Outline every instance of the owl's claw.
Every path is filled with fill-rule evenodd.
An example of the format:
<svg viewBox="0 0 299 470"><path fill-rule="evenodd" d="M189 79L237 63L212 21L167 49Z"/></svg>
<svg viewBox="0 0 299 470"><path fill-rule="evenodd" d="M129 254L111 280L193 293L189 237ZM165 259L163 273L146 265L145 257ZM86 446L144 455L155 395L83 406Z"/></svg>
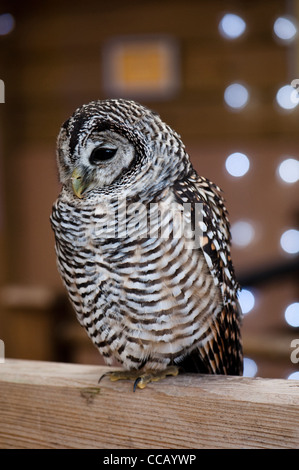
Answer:
<svg viewBox="0 0 299 470"><path fill-rule="evenodd" d="M103 378L108 377L110 378L110 381L124 380L128 379L129 380L134 380L130 371L121 371L116 370L118 371L109 371L105 373L99 378L98 383L100 383L101 382Z"/></svg>
<svg viewBox="0 0 299 470"><path fill-rule="evenodd" d="M123 370L107 372L100 377L98 384L105 377L110 377L110 381L125 380L134 380L133 391L135 392L137 387L141 389L145 388L147 384L151 382L155 382L163 379L170 375L173 376L177 376L179 372L179 368L175 366L170 366L163 370L148 370L143 372L139 370L133 371L123 371Z"/></svg>
<svg viewBox="0 0 299 470"><path fill-rule="evenodd" d="M137 387L141 389L145 388L147 384L151 382L155 382L163 379L170 375L173 376L177 376L179 372L179 368L175 366L169 366L169 367L163 370L149 370L142 374L137 377L134 383L133 391L136 392L135 391Z"/></svg>

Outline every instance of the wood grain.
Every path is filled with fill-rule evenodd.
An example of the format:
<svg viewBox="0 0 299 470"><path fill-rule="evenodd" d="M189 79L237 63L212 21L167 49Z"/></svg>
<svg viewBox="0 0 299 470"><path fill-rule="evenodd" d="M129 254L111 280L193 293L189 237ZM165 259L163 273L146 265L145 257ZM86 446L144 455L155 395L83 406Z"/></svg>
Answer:
<svg viewBox="0 0 299 470"><path fill-rule="evenodd" d="M112 383L106 377L98 386L98 379L109 367L31 361L7 360L0 368L0 448L102 448L143 449L164 448L168 449L231 448L299 448L299 381L217 376L183 375L150 385L144 390L132 391L132 383L127 381Z"/></svg>

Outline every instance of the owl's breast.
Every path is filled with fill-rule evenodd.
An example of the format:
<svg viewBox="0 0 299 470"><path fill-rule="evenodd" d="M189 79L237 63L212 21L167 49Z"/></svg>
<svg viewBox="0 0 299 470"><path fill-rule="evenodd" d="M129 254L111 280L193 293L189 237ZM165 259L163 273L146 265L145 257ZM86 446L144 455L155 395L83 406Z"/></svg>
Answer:
<svg viewBox="0 0 299 470"><path fill-rule="evenodd" d="M177 213L169 210L170 200L165 199L161 204L147 205L136 204L125 209L121 204L117 211L112 211L100 205L88 211L79 212L66 206L53 210L52 222L53 226L58 225L56 232L58 261L61 273L80 322L85 326L90 337L106 358L115 357L127 367L137 367L147 358L155 358L156 364L164 364L182 356L204 338L212 322L221 309L220 292L208 270L204 256L199 249L192 249L190 239L178 225L181 221Z"/></svg>

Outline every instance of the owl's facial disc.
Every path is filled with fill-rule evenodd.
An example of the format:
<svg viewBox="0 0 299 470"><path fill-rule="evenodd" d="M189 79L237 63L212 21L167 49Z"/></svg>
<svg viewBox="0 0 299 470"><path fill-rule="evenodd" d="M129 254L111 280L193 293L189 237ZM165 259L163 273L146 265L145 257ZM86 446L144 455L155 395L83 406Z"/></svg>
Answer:
<svg viewBox="0 0 299 470"><path fill-rule="evenodd" d="M113 131L104 131L91 136L84 149L81 153L80 158L73 170L71 177L72 190L77 197L83 198L86 193L91 191L96 188L101 188L111 184L122 174L128 169L135 155L135 150L133 145L129 140Z"/></svg>

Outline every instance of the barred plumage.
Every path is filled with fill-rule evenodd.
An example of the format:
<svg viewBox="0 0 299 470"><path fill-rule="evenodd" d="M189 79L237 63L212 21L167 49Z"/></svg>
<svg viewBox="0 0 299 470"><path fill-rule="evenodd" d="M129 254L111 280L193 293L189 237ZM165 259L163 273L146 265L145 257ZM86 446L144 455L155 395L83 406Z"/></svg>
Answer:
<svg viewBox="0 0 299 470"><path fill-rule="evenodd" d="M108 363L116 359L128 370L162 370L171 365L178 365L187 371L233 374L242 374L242 350L240 336L240 316L237 298L238 288L230 256L230 234L226 208L219 188L195 172L179 136L154 113L135 102L123 100L93 101L79 108L62 127L59 135L57 156L62 192L53 207L51 222L55 235L58 266L79 321Z"/></svg>

